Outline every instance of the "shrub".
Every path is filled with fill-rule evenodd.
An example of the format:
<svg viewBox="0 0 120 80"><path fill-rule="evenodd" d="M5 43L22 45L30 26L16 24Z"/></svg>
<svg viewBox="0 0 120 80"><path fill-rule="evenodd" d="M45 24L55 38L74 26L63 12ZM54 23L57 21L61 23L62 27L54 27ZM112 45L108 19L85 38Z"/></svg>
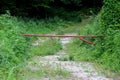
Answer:
<svg viewBox="0 0 120 80"><path fill-rule="evenodd" d="M101 46L97 48L98 52L100 52L101 57L100 55L99 58L100 56L100 60L105 66L106 67L110 69L115 71L120 72L120 64L119 66L120 60L118 59L120 59L119 55L120 53L119 49L120 47L120 43L119 41L120 37L119 33L120 35L120 1L118 0L104 0L104 5L99 15L100 17L100 25L97 27L100 27L97 33L97 34L101 34L107 37L104 38L106 39L99 41L101 40L95 41L101 45Z"/></svg>
<svg viewBox="0 0 120 80"><path fill-rule="evenodd" d="M2 58L2 62L1 65L8 67L18 64L25 59L25 56L27 56L27 52L26 52L28 48L28 46L26 38L25 38L19 35L21 34L23 30L19 29L21 28L17 26L19 25L16 23L16 19L14 17L13 21L9 15L3 15L1 16L0 17L0 22L1 26L0 27L1 27L0 32L0 38L1 36L0 45L1 45L0 52L2 54L0 54Z"/></svg>
<svg viewBox="0 0 120 80"><path fill-rule="evenodd" d="M23 62L27 59L29 54L28 55L28 50L29 44L28 41L27 43L28 39L21 36L19 35L23 32L18 25L19 23L18 24L17 19L12 17L7 14L3 15L1 15L0 18L0 69L1 67L4 71L4 73L1 73L0 79L1 78L2 80L4 76L1 75L6 75L6 76L10 73L6 72L10 70L9 69L13 68L13 67L17 66ZM0 71L2 71L1 69ZM8 77L4 77L6 78Z"/></svg>

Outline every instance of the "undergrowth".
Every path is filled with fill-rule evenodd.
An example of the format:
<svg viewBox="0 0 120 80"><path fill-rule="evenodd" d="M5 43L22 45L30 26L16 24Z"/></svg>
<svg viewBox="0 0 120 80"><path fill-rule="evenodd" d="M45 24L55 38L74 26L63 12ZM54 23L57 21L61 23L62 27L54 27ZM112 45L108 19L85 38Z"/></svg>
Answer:
<svg viewBox="0 0 120 80"><path fill-rule="evenodd" d="M101 11L100 12L95 19L95 20L90 23L91 24L86 25L83 29L78 32L78 34L87 35L101 35L105 36L105 38L93 39L89 39L87 40L93 41L96 45L97 46L92 46L80 41L76 40L73 41L73 43L68 44L68 50L70 54L69 56L73 58L70 59L76 60L93 61L98 63L104 67L106 69L108 69L118 73L120 73L120 56L119 58L120 50L120 40L119 42L120 36L120 5L120 1L118 0L104 0L104 4Z"/></svg>
<svg viewBox="0 0 120 80"><path fill-rule="evenodd" d="M6 14L5 15L1 15L0 18L0 79L3 80L15 80L13 79L15 78L11 77L13 73L16 68L17 67L23 62L27 59L29 54L28 55L29 42L26 41L29 41L29 39L21 36L19 35L23 33L23 29L22 31L18 25L19 25L19 24L16 19L17 18L12 18L12 17Z"/></svg>
<svg viewBox="0 0 120 80"><path fill-rule="evenodd" d="M69 25L69 24L65 23L67 22L63 20L58 18L59 17L55 17L52 19L46 19L42 20L23 18L11 16L10 15L9 13L7 14L0 15L0 80L18 80L16 79L17 69L18 71L20 66L21 67L27 59L28 61L29 57L31 57L30 51L31 45L32 42L38 38L32 37L24 37L20 35L23 34L32 33L35 34L43 34L53 32L57 29L62 29L60 28L65 27ZM57 45L57 41L53 42L51 41L49 48L52 48L52 50L48 49L48 52L46 48L43 48L45 49L41 51L45 52L45 50L47 55L49 50L51 55L52 54L58 50L59 48L60 50L59 42ZM50 42L48 42L44 43L45 46L43 47L47 47L49 43ZM57 47L53 46L56 45ZM43 49L42 46L41 49Z"/></svg>

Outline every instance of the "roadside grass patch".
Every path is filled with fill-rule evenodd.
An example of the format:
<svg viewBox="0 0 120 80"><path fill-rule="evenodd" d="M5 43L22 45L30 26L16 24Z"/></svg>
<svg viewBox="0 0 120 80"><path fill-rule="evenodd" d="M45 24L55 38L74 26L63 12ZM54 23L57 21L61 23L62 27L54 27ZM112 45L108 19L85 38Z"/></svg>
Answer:
<svg viewBox="0 0 120 80"><path fill-rule="evenodd" d="M60 66L56 66L54 69L53 67L48 65L44 65L40 63L31 62L30 65L28 65L20 70L18 75L16 75L20 78L17 80L24 80L22 79L27 80L42 79L46 78L54 80L59 79L63 79L61 78L65 79L71 76L70 72L67 71L63 69L62 70Z"/></svg>
<svg viewBox="0 0 120 80"><path fill-rule="evenodd" d="M59 40L54 38L47 38L47 40L45 40L45 37L44 39L45 41L38 43L38 45L36 46L32 46L30 51L31 53L31 54L39 56L52 55L59 51L61 48L62 50L62 46Z"/></svg>

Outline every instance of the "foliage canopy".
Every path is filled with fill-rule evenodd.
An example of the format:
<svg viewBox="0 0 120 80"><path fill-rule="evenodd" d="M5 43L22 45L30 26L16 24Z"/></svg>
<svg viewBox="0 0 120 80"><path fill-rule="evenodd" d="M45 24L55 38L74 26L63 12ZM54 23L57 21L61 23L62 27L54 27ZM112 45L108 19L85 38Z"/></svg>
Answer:
<svg viewBox="0 0 120 80"><path fill-rule="evenodd" d="M98 0L100 1L93 0L89 2L90 1L84 0L16 0L18 1L14 0L1 0L0 3L0 13L5 13L6 10L9 10L12 15L22 16L26 16L29 17L27 16L31 17L29 16L39 17L37 16L45 17L50 14L54 15L56 15L51 13L53 13L53 9L58 8L56 9L62 8L66 9L66 8L70 10L75 10L75 9L79 10L85 7L89 7L89 8L91 7L98 8L102 5L102 1L104 0Z"/></svg>

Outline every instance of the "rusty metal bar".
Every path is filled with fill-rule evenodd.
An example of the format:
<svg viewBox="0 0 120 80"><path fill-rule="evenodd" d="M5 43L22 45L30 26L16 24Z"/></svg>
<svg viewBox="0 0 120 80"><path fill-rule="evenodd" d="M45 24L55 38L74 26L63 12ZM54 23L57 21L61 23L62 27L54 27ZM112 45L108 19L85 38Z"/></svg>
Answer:
<svg viewBox="0 0 120 80"><path fill-rule="evenodd" d="M74 38L78 38L84 42L86 42L87 43L95 46L95 44L94 43L84 39L85 38L104 38L104 36L89 36L75 35L60 35L46 34L22 34L22 36L29 36L42 37L58 37L65 38L69 38L73 37Z"/></svg>
<svg viewBox="0 0 120 80"><path fill-rule="evenodd" d="M86 38L104 38L104 36L88 36L76 35L58 35L46 34L22 34L22 36L32 36L45 37L70 37L81 38L79 37Z"/></svg>
<svg viewBox="0 0 120 80"><path fill-rule="evenodd" d="M94 43L84 39L84 38L81 37L78 39L82 40L82 41L95 46L95 44Z"/></svg>

